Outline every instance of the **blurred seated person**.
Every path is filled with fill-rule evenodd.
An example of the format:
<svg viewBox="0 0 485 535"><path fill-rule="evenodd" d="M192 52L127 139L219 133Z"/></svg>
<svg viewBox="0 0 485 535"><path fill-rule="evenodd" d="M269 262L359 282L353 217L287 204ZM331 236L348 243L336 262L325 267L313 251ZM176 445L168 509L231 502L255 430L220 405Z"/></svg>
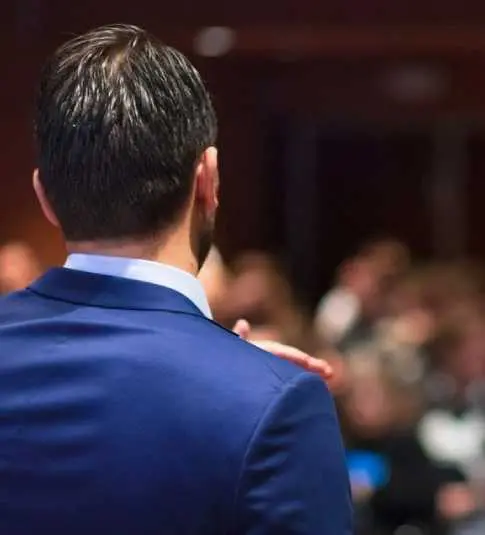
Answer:
<svg viewBox="0 0 485 535"><path fill-rule="evenodd" d="M264 253L256 252L242 254L233 265L233 278L226 299L226 305L225 309L227 324L231 325L238 318L245 318L252 325L252 338L262 340L267 339L289 344L308 350L311 339L311 331L305 315L297 304L290 285L277 262L270 256Z"/></svg>
<svg viewBox="0 0 485 535"><path fill-rule="evenodd" d="M474 306L451 311L447 321L443 323L434 343L430 347L433 368L427 383L427 392L431 408L423 419L419 428L421 440L429 455L440 461L449 461L460 465L469 476L473 477L476 471L476 464L485 458L485 312Z"/></svg>
<svg viewBox="0 0 485 535"><path fill-rule="evenodd" d="M12 242L0 247L0 295L5 294L25 288L27 286L41 274L41 268L33 250L26 244L22 242Z"/></svg>
<svg viewBox="0 0 485 535"><path fill-rule="evenodd" d="M338 269L336 285L321 300L316 313L315 328L319 337L332 343L344 351L353 344L371 340L374 333L374 325L386 312L387 299L388 293L399 276L408 269L409 259L409 253L406 247L398 241L390 240L382 240L367 244L352 258L345 261Z"/></svg>
<svg viewBox="0 0 485 535"><path fill-rule="evenodd" d="M392 535L403 526L414 526L416 530L442 535L443 523L456 516L469 513L474 507L473 494L464 481L463 475L455 466L435 462L428 457L420 445L416 433L416 424L422 414L423 400L421 369L410 354L399 355L380 352L379 348L364 346L347 357L348 382L347 390L342 398L342 416L347 435L348 461L352 490L357 512L357 535ZM460 492L466 496L467 502L455 503L449 495L460 496Z"/></svg>

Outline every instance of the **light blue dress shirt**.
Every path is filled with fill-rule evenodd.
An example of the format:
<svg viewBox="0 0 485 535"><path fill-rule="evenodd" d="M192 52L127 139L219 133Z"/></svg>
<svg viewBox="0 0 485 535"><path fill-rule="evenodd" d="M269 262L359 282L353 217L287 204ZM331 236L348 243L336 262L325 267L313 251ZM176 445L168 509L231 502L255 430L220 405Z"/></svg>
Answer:
<svg viewBox="0 0 485 535"><path fill-rule="evenodd" d="M69 255L64 267L69 269L88 272L96 274L120 277L155 284L169 288L183 295L195 304L206 317L212 318L210 307L202 285L197 278L187 272L169 265L147 260L89 254L76 254Z"/></svg>

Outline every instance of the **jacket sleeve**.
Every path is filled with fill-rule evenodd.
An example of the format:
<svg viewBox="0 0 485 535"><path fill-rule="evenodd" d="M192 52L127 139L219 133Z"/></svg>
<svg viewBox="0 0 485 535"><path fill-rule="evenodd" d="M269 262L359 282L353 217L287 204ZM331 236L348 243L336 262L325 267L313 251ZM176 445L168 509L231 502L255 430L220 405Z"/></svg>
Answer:
<svg viewBox="0 0 485 535"><path fill-rule="evenodd" d="M282 388L266 411L255 431L248 447L240 479L236 501L235 534L240 535L285 535L289 534L308 535L350 535L352 531L352 509L346 464L340 431L332 398L323 382L315 375L304 373Z"/></svg>

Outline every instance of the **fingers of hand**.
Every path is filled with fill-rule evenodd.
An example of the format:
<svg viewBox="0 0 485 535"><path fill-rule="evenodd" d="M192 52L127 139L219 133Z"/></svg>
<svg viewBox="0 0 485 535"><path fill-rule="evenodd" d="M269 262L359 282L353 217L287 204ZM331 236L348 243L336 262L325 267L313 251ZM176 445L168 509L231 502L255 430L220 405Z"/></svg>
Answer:
<svg viewBox="0 0 485 535"><path fill-rule="evenodd" d="M296 348L272 341L253 341L252 343L258 347L279 357L294 363L311 372L319 375L326 380L330 379L333 375L333 369L331 365L324 360L315 358L301 351ZM233 329L234 333L244 340L249 341L251 330L250 324L246 320L240 319L236 323Z"/></svg>
<svg viewBox="0 0 485 535"><path fill-rule="evenodd" d="M276 342L267 341L263 342L257 342L254 344L266 351L270 352L279 357L294 363L313 373L316 373L326 379L332 378L333 373L333 369L326 361L315 358L293 347L278 343Z"/></svg>
<svg viewBox="0 0 485 535"><path fill-rule="evenodd" d="M245 319L241 319L236 322L236 323L233 329L233 332L238 335L238 336L244 340L248 340L250 333L251 329L249 324Z"/></svg>

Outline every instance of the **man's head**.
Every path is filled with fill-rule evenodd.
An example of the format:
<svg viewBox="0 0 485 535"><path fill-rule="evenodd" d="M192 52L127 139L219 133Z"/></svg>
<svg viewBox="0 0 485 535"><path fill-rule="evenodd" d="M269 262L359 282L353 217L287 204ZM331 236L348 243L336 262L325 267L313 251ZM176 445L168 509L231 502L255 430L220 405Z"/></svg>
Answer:
<svg viewBox="0 0 485 535"><path fill-rule="evenodd" d="M96 29L72 40L60 47L45 65L38 92L36 118L36 136L39 156L38 171L34 175L35 188L44 211L50 220L60 226L68 242L120 243L132 240L159 239L182 224L188 229L191 248L200 266L209 249L217 204L218 179L216 141L216 116L208 93L197 71L181 53L164 45L143 30L133 26L116 25Z"/></svg>

